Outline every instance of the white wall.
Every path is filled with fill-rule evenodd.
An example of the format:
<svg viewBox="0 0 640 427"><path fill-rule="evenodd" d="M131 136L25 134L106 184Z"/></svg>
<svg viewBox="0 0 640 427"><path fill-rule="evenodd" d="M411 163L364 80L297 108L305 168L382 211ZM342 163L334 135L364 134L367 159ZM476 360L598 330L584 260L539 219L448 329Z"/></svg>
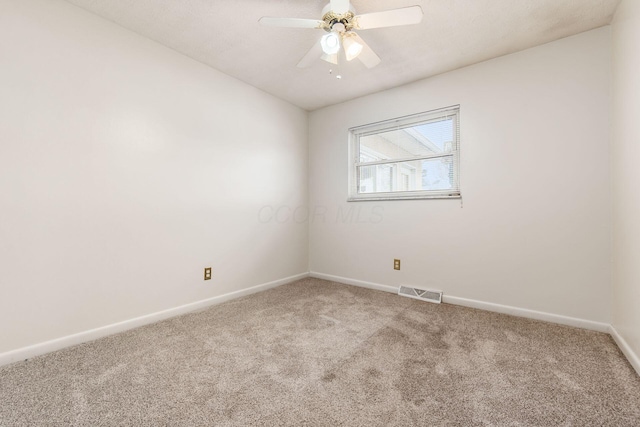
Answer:
<svg viewBox="0 0 640 427"><path fill-rule="evenodd" d="M625 0L619 6L613 24L613 124L612 147L613 215L613 326L635 354L636 369L640 372L640 169L639 165L640 153L640 53L639 49L640 33L640 3L636 0Z"/></svg>
<svg viewBox="0 0 640 427"><path fill-rule="evenodd" d="M306 112L60 0L0 0L0 353L283 278L308 271L308 243L306 223L260 221L258 215L263 205L305 205L307 198L307 116ZM206 266L213 267L213 280L204 282L201 274Z"/></svg>
<svg viewBox="0 0 640 427"><path fill-rule="evenodd" d="M605 323L610 321L610 276L611 238L609 149L610 67L610 29L606 27L404 86L310 113L310 203L312 211L310 230L310 268L313 272L394 286L402 284L438 288L450 295ZM456 104L461 104L461 178L463 206L459 200L433 200L347 203L347 128ZM392 258L402 259L402 271L392 270Z"/></svg>
<svg viewBox="0 0 640 427"><path fill-rule="evenodd" d="M609 155L610 29L604 28L311 113L308 154L306 112L59 0L0 1L0 353L302 273L309 269L322 273L391 285L410 284L441 288L446 294L602 322L611 322L611 216L609 210ZM454 200L347 203L347 127L460 103L462 108L462 205ZM614 24L614 196L615 242L613 323L639 353L638 316L639 284L637 215L640 205L633 182L639 181L632 160L638 156L633 116L638 117L638 56L633 40L638 40L638 3L626 0ZM310 241L305 222L307 167L311 192ZM202 267L214 267L213 281L202 281ZM402 258L402 271L392 271L392 258Z"/></svg>

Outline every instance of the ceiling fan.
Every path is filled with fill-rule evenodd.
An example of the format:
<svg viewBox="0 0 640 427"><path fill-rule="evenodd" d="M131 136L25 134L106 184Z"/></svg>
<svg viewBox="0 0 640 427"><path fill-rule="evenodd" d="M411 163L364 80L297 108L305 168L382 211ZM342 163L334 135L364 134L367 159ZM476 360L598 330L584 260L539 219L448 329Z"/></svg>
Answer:
<svg viewBox="0 0 640 427"><path fill-rule="evenodd" d="M415 24L420 23L424 15L420 6L414 6L360 15L356 15L355 10L348 0L331 0L322 11L322 16L320 20L310 19L262 17L259 21L262 26L319 29L327 31L297 65L300 69L310 66L318 57L332 64L338 64L339 54L342 49L347 62L357 58L368 68L374 67L380 63L380 58L364 41L355 31L386 27Z"/></svg>

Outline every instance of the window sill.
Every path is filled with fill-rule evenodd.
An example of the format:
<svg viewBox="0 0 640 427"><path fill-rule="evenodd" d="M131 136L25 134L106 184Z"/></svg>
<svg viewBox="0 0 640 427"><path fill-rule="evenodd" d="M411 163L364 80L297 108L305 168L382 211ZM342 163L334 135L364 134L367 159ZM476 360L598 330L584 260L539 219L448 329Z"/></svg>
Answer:
<svg viewBox="0 0 640 427"><path fill-rule="evenodd" d="M352 196L348 197L347 202L372 201L386 201L409 200L443 199L461 199L461 193L456 193L454 194L441 194L419 195L414 194L401 196L402 195L372 195Z"/></svg>

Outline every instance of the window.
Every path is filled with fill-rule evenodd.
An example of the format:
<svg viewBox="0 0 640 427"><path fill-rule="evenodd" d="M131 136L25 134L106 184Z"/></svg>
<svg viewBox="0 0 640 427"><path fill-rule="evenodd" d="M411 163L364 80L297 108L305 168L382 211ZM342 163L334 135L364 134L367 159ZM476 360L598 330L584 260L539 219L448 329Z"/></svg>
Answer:
<svg viewBox="0 0 640 427"><path fill-rule="evenodd" d="M456 106L357 127L350 129L350 166L349 201L439 198L459 198L459 106Z"/></svg>

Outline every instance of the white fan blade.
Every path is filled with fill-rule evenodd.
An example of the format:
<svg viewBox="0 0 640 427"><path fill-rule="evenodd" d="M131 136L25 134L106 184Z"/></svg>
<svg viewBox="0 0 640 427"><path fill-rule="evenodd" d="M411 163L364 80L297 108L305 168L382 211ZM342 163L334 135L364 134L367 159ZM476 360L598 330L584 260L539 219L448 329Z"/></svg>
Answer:
<svg viewBox="0 0 640 427"><path fill-rule="evenodd" d="M305 28L318 29L322 28L325 24L323 21L311 19L287 18L262 17L259 21L260 24L264 26L275 27L298 28Z"/></svg>
<svg viewBox="0 0 640 427"><path fill-rule="evenodd" d="M320 41L317 41L313 46L307 53L300 61L297 65L298 68L306 68L308 67L323 54L322 47Z"/></svg>
<svg viewBox="0 0 640 427"><path fill-rule="evenodd" d="M331 10L337 14L343 14L349 11L350 9L350 1L348 0L330 0L330 6Z"/></svg>
<svg viewBox="0 0 640 427"><path fill-rule="evenodd" d="M363 46L361 53L356 57L368 68L372 68L379 64L381 60L377 55L364 41L360 36L356 34L353 37L355 41Z"/></svg>
<svg viewBox="0 0 640 427"><path fill-rule="evenodd" d="M321 57L321 59L327 62L337 65L338 63L338 55L337 53L329 55L330 54L323 54Z"/></svg>
<svg viewBox="0 0 640 427"><path fill-rule="evenodd" d="M396 9L387 11L377 12L360 15L355 17L355 28L363 30L377 28L397 26L417 24L421 22L423 17L423 12L421 6L412 6L404 8Z"/></svg>

